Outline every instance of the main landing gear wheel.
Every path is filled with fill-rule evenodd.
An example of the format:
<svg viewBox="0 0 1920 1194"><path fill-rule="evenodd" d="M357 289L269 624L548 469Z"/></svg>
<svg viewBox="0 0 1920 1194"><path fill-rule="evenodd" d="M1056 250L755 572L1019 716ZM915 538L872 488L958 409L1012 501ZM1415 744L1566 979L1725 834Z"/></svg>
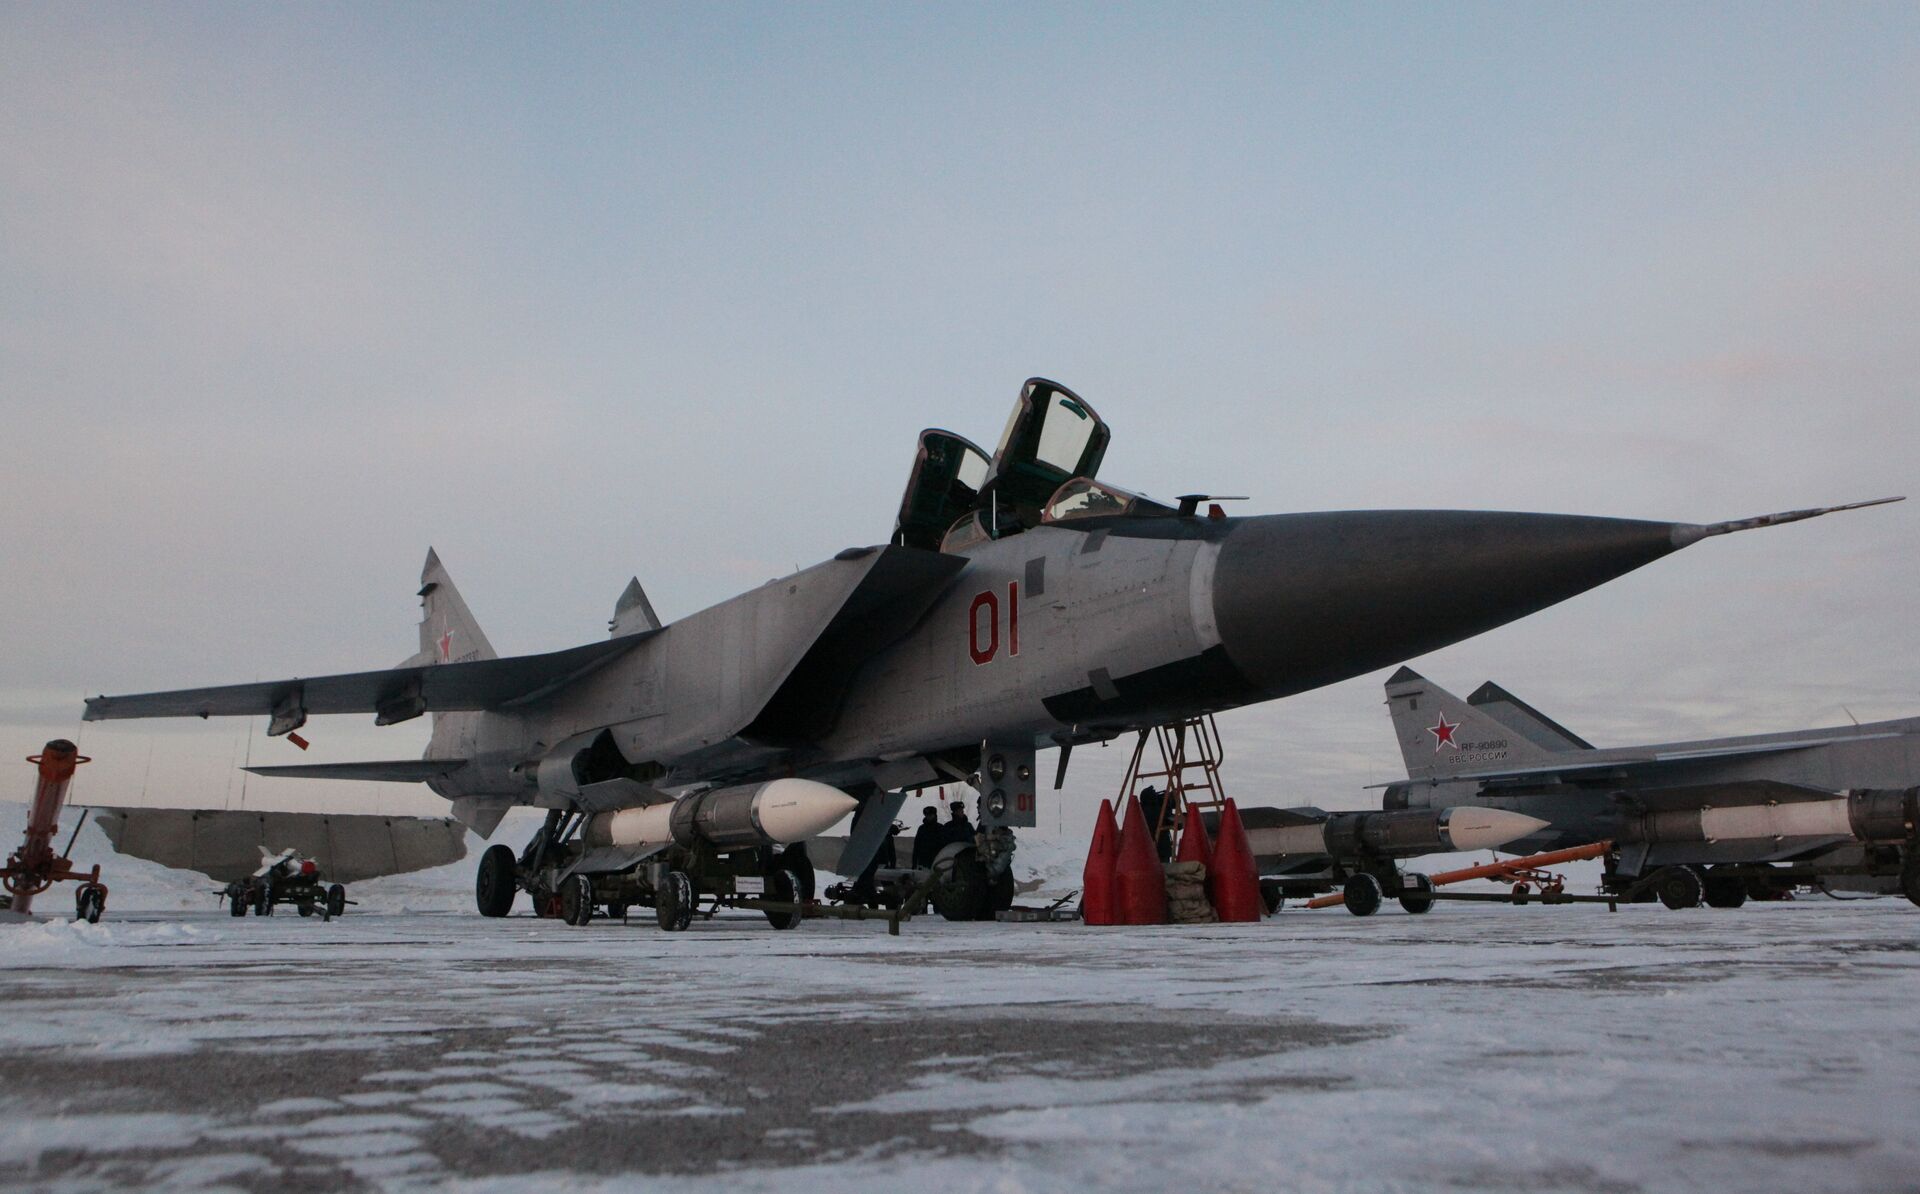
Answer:
<svg viewBox="0 0 1920 1194"><path fill-rule="evenodd" d="M76 892L76 912L77 918L91 924L98 923L104 910L105 893L98 885L87 884L80 887Z"/></svg>
<svg viewBox="0 0 1920 1194"><path fill-rule="evenodd" d="M1411 874L1404 876L1398 902L1408 914L1420 915L1429 912L1436 902L1432 894L1434 889L1431 879L1423 874Z"/></svg>
<svg viewBox="0 0 1920 1194"><path fill-rule="evenodd" d="M1670 866L1663 870L1655 886L1659 900L1668 909L1679 910L1697 907L1702 902L1703 886L1700 876L1693 868L1686 866Z"/></svg>
<svg viewBox="0 0 1920 1194"><path fill-rule="evenodd" d="M325 919L329 920L342 916L346 907L346 890L341 884L331 884L327 890L324 908Z"/></svg>
<svg viewBox="0 0 1920 1194"><path fill-rule="evenodd" d="M561 894L563 916L567 924L578 927L587 925L592 917L593 902L591 880L585 875L577 874L565 881Z"/></svg>
<svg viewBox="0 0 1920 1194"><path fill-rule="evenodd" d="M655 910L659 926L663 931L677 932L686 930L690 925L694 910L695 895L691 879L681 870L667 873L655 894Z"/></svg>
<svg viewBox="0 0 1920 1194"><path fill-rule="evenodd" d="M768 876L767 886L768 898L775 901L798 902L803 898L804 889L798 874L789 870L779 870ZM798 927L805 915L797 908L791 911L765 910L766 918L775 930L788 930Z"/></svg>
<svg viewBox="0 0 1920 1194"><path fill-rule="evenodd" d="M1373 915L1380 907L1383 901L1383 889L1378 878L1369 873L1359 872L1349 877L1344 886L1345 906L1352 915L1362 917Z"/></svg>
<svg viewBox="0 0 1920 1194"><path fill-rule="evenodd" d="M516 892L515 875L517 864L513 851L505 845L497 844L489 847L483 854L476 875L476 904L481 915L488 917L503 917L509 915Z"/></svg>
<svg viewBox="0 0 1920 1194"><path fill-rule="evenodd" d="M944 872L930 895L933 907L945 919L951 921L979 921L991 918L993 897L991 882L975 851L970 848L952 855L944 863L936 858L935 871Z"/></svg>
<svg viewBox="0 0 1920 1194"><path fill-rule="evenodd" d="M1710 870L1703 880L1705 902L1712 908L1727 909L1740 908L1748 898L1746 881L1741 878L1724 875L1716 875Z"/></svg>

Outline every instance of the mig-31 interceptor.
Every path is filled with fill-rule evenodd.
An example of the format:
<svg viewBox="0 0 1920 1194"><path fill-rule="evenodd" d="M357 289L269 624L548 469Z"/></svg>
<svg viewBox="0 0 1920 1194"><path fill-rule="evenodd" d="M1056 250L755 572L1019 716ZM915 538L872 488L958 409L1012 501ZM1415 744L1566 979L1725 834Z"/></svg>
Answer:
<svg viewBox="0 0 1920 1194"><path fill-rule="evenodd" d="M1410 779L1386 785L1385 810L1478 806L1538 819L1538 829L1499 848L1525 854L1609 840L1602 888L1629 898L1657 898L1669 907L1738 907L1750 896L1771 897L1799 887L1876 880L1920 905L1920 718L1735 737L1606 748L1596 747L1490 681L1462 700L1404 666L1386 682L1387 703Z"/></svg>
<svg viewBox="0 0 1920 1194"><path fill-rule="evenodd" d="M944 862L942 913L983 919L1010 901L1014 829L1037 825L1037 750L1059 747L1058 788L1072 746L1321 687L1466 638L1566 599L1707 537L1829 513L1822 508L1707 525L1548 514L1456 511L1352 511L1231 517L1206 494L1161 503L1096 478L1111 432L1088 402L1054 382L1026 382L993 455L950 431L923 431L890 543L853 548L665 626L635 579L617 601L609 638L549 654L498 658L433 552L422 574L419 654L390 670L88 700L87 719L268 714L272 736L293 732L312 714L371 713L382 726L430 713L436 720L424 759L254 768L259 774L425 782L484 834L516 803L549 809L546 825L521 855L497 845L482 857L476 892L482 913L502 916L522 889L544 908L654 903L668 928L685 924L667 911L743 877L756 889L810 897L813 877L800 843L858 808L840 873L859 874L911 789L978 778L976 838Z"/></svg>

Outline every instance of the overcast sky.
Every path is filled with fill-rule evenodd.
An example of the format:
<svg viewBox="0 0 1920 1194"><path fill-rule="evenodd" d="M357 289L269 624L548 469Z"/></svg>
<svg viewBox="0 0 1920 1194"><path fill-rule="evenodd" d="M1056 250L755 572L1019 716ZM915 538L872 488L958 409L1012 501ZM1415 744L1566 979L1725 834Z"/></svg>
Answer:
<svg viewBox="0 0 1920 1194"><path fill-rule="evenodd" d="M502 654L550 650L599 637L630 574L668 621L889 530L917 430L941 424L991 445L1023 378L1045 374L1079 390L1115 428L1104 477L1162 496L1198 490L1252 494L1244 512L1413 506L1554 511L1704 521L1920 490L1920 6L1691 6L131 5L7 3L0 11L0 728L15 757L77 730L81 696L382 667L413 653L420 560L433 544ZM1705 543L1540 615L1413 663L1461 695L1491 676L1602 746L1920 714L1920 501ZM310 756L239 721L88 724L85 800L218 805L240 799L233 763L415 756L425 723L377 731L360 717L316 719ZM1377 674L1227 717L1229 790L1248 801L1357 806L1400 771ZM248 805L443 808L422 789L251 782ZM1074 833L1118 773L1115 750L1082 752L1058 823ZM0 775L24 799L29 769Z"/></svg>

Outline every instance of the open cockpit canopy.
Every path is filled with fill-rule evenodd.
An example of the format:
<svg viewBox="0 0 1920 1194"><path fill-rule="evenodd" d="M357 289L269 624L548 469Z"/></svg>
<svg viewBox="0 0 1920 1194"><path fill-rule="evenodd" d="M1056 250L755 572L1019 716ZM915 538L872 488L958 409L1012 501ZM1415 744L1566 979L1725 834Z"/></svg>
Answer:
<svg viewBox="0 0 1920 1194"><path fill-rule="evenodd" d="M931 429L921 432L915 461L896 521L894 544L936 550L953 522L977 510L980 493L992 466L986 454L969 440L945 430Z"/></svg>
<svg viewBox="0 0 1920 1194"><path fill-rule="evenodd" d="M1110 430L1088 403L1064 387L1040 377L1026 381L992 459L968 440L944 430L924 430L896 522L894 543L949 553L1042 524L1109 513L1172 514L1172 510L1127 491L1093 482L1110 439Z"/></svg>

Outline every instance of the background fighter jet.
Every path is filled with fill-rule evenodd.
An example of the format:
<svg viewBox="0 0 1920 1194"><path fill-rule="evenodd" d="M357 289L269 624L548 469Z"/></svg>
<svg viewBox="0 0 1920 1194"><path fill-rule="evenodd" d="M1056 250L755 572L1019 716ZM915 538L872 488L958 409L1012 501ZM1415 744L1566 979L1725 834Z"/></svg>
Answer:
<svg viewBox="0 0 1920 1194"><path fill-rule="evenodd" d="M1501 848L1527 854L1608 839L1616 844L1603 881L1607 891L1657 896L1670 907L1737 906L1751 894L1765 896L1837 876L1897 877L1906 896L1920 905L1920 860L1915 838L1920 809L1920 718L1753 736L1599 749L1489 681L1463 701L1404 666L1385 684L1391 715L1410 779L1387 787L1383 804L1389 810L1474 804L1526 814L1551 824Z"/></svg>
<svg viewBox="0 0 1920 1194"><path fill-rule="evenodd" d="M481 860L481 909L502 915L518 887L548 903L555 881L575 882L585 855L572 841L586 827L600 868L637 868L659 836L619 836L630 812L684 797L668 820L675 845L758 853L766 873L812 887L789 850L800 824L837 811L828 784L860 804L843 870L863 868L910 789L979 776L976 847L949 878L966 895L942 906L983 917L1009 898L1013 829L1037 824L1036 749L1105 740L1126 732L1312 689L1471 636L1568 598L1706 537L1826 513L1815 509L1742 522L1699 525L1541 514L1446 511L1354 511L1231 518L1200 494L1166 505L1095 479L1111 432L1085 400L1049 380L1028 380L993 456L949 431L924 432L889 545L858 547L663 627L636 579L619 598L608 639L545 655L499 659L433 553L422 574L419 654L393 670L89 700L86 718L270 714L269 734L288 734L314 713L372 712L378 725L437 715L425 759L253 769L263 774L420 781L454 802L456 816L487 833L516 802L551 809L546 828L517 861L500 846ZM815 783L780 832L758 815L758 787L785 776ZM627 884L577 896L609 903L649 896Z"/></svg>

